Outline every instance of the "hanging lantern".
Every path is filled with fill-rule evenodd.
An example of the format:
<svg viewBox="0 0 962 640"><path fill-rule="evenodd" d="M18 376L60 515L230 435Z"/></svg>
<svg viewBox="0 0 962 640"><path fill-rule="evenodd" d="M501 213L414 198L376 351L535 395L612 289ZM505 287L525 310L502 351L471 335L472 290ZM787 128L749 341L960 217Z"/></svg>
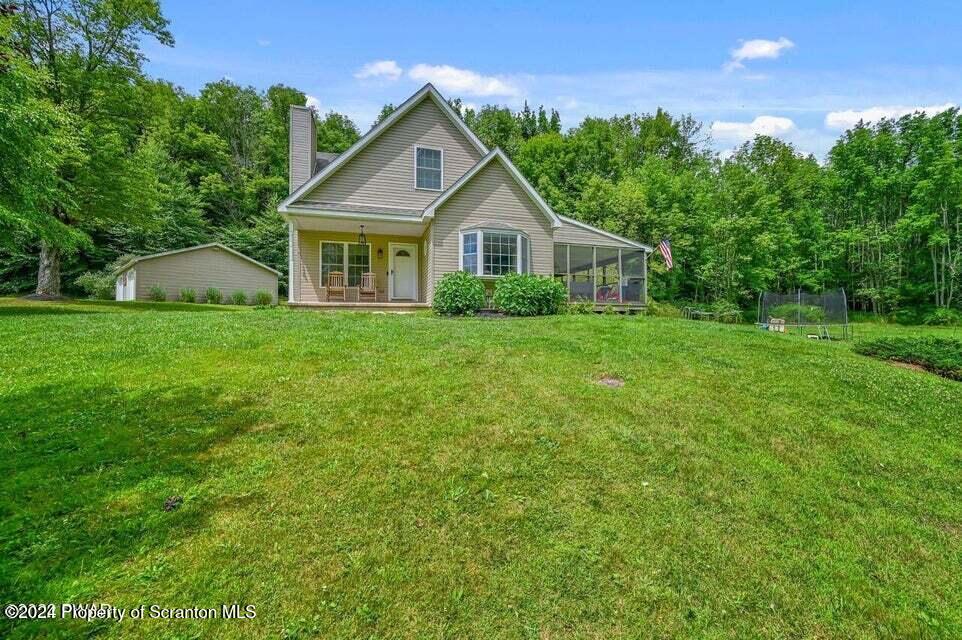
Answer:
<svg viewBox="0 0 962 640"><path fill-rule="evenodd" d="M364 225L360 225L360 231L358 239L358 243L363 245L367 244L367 240L366 236L364 232Z"/></svg>

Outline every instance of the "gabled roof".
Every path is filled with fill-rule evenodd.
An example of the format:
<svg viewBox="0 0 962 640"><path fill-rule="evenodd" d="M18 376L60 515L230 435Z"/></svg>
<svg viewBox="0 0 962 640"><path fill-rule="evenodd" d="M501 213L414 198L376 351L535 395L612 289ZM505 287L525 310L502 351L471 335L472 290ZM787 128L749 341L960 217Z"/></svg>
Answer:
<svg viewBox="0 0 962 640"><path fill-rule="evenodd" d="M217 248L223 250L277 275L281 275L280 272L257 261L235 250L220 243L208 243L191 247L135 257L114 270L113 273L118 274L130 268L139 262L161 257L209 248Z"/></svg>
<svg viewBox="0 0 962 640"><path fill-rule="evenodd" d="M466 173L453 184L426 208L423 215L426 218L433 218L436 210L440 206L457 192L485 167L493 161L498 161L508 172L549 220L554 228L560 227L562 223L558 216L523 176L500 149L496 148L483 157Z"/></svg>
<svg viewBox="0 0 962 640"><path fill-rule="evenodd" d="M598 228L583 222L564 216L558 216L564 224L578 227L607 237L637 248L643 249L650 253L654 251L650 246L621 236Z"/></svg>
<svg viewBox="0 0 962 640"><path fill-rule="evenodd" d="M426 99L431 99L449 119L479 151L483 155L488 153L488 149L467 126L460 117L434 87L428 83L391 113L388 117L375 126L344 152L339 155L281 202L278 207L279 212L287 212L287 207L298 200L326 179L397 122L416 106Z"/></svg>

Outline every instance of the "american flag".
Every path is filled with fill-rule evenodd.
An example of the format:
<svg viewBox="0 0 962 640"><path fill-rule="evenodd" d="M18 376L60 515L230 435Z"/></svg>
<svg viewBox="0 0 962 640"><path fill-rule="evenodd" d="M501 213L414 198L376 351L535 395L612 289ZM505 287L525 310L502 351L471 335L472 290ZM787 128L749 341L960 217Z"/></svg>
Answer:
<svg viewBox="0 0 962 640"><path fill-rule="evenodd" d="M673 261L672 257L670 240L666 237L661 240L658 246L658 248L665 261L666 265L669 270L673 267Z"/></svg>

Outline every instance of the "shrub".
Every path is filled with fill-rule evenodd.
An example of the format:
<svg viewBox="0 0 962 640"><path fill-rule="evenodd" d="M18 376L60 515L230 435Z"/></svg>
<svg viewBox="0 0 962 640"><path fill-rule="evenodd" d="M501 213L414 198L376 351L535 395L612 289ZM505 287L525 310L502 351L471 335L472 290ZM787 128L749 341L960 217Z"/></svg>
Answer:
<svg viewBox="0 0 962 640"><path fill-rule="evenodd" d="M485 306L485 289L484 284L480 278L466 272L452 272L444 275L438 283L433 300L433 308L436 313L443 315L471 315Z"/></svg>
<svg viewBox="0 0 962 640"><path fill-rule="evenodd" d="M527 274L510 273L499 279L496 285L493 300L494 307L509 315L522 316L553 315L564 309L568 296L567 290L563 284L551 278Z"/></svg>
<svg viewBox="0 0 962 640"><path fill-rule="evenodd" d="M196 291L191 288L184 288L180 290L180 301L186 303L196 303Z"/></svg>
<svg viewBox="0 0 962 640"><path fill-rule="evenodd" d="M222 294L220 290L216 288L211 287L206 289L205 296L206 302L209 304L220 304L223 298Z"/></svg>
<svg viewBox="0 0 962 640"><path fill-rule="evenodd" d="M232 304L237 305L247 305L247 297L245 292L238 290L232 294L230 299Z"/></svg>
<svg viewBox="0 0 962 640"><path fill-rule="evenodd" d="M163 302L167 300L167 295L165 289L157 285L153 285L149 290L149 297L151 301L158 302Z"/></svg>
<svg viewBox="0 0 962 640"><path fill-rule="evenodd" d="M265 290L259 290L254 293L253 302L256 306L261 307L267 307L271 306L273 301L273 297L271 293Z"/></svg>
<svg viewBox="0 0 962 640"><path fill-rule="evenodd" d="M769 317L785 319L789 323L793 323L797 320L801 323L819 324L824 322L826 317L823 307L793 303L787 303L772 307L769 311ZM768 321L765 317L764 321Z"/></svg>
<svg viewBox="0 0 962 640"><path fill-rule="evenodd" d="M933 311L925 315L922 322L926 325L935 326L955 326L962 325L962 314L953 309L945 308L938 308Z"/></svg>
<svg viewBox="0 0 962 640"><path fill-rule="evenodd" d="M951 379L962 380L962 341L955 339L937 337L885 337L857 343L854 347L855 352L883 359L914 364Z"/></svg>
<svg viewBox="0 0 962 640"><path fill-rule="evenodd" d="M741 321L742 313L737 304L727 300L718 300L711 305L711 311L715 314L715 318L720 322L737 323Z"/></svg>
<svg viewBox="0 0 962 640"><path fill-rule="evenodd" d="M592 301L583 300L582 301L572 302L567 305L567 311L569 314L580 315L590 314L594 312L595 305Z"/></svg>
<svg viewBox="0 0 962 640"><path fill-rule="evenodd" d="M91 272L87 271L75 280L75 284L84 291L87 296L91 298L103 300L112 300L115 296L116 277L107 272Z"/></svg>
<svg viewBox="0 0 962 640"><path fill-rule="evenodd" d="M676 306L667 302L658 302L650 298L647 305L647 313L653 316L660 317L680 318L682 314L681 310Z"/></svg>

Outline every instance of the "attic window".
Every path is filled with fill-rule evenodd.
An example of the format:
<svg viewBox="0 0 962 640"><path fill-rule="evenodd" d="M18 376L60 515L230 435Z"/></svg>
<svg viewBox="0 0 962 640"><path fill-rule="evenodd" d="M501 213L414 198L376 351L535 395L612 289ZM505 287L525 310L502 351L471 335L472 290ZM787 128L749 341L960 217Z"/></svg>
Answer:
<svg viewBox="0 0 962 640"><path fill-rule="evenodd" d="M443 150L423 147L416 147L415 167L416 171L416 189L422 189L439 191L442 189L443 175Z"/></svg>

